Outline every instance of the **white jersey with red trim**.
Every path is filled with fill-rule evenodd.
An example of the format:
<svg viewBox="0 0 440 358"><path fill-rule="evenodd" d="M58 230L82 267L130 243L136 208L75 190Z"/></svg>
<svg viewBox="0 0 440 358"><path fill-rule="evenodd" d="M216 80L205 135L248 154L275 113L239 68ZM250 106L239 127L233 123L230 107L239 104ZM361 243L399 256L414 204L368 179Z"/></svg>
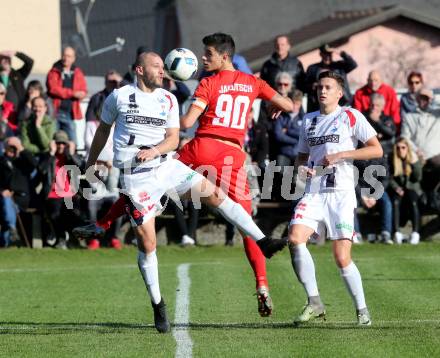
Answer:
<svg viewBox="0 0 440 358"><path fill-rule="evenodd" d="M135 158L141 147L151 147L156 145L164 140L167 128L179 128L180 124L178 103L176 97L171 93L163 89L159 88L150 93L141 91L134 83L115 90L107 97L103 105L101 116L103 122L110 125L115 121L115 126L113 138L114 162L115 167L121 168L146 167L154 167L159 165L168 156L172 156L174 152L168 154L142 164L136 163Z"/></svg>
<svg viewBox="0 0 440 358"><path fill-rule="evenodd" d="M353 164L352 160L345 160L328 167L323 168L323 160L326 155L356 149L359 140L364 143L377 134L362 113L352 108L338 106L333 112L327 115L319 113L319 111L308 113L304 116L298 148L298 152L309 154L308 167L316 169L316 175L306 181L306 193L330 192L342 190L348 190L353 191L355 186Z"/></svg>

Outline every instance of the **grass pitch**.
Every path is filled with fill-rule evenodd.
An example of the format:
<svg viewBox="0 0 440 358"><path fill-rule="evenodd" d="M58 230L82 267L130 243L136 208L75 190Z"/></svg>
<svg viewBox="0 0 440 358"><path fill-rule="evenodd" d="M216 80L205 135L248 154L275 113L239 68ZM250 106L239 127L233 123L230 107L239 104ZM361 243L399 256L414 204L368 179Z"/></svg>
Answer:
<svg viewBox="0 0 440 358"><path fill-rule="evenodd" d="M390 246L366 244L354 247L353 256L362 274L366 297L373 320L373 327L357 329L352 303L332 259L330 245L309 248L315 261L320 292L327 308L327 321L294 328L291 322L305 302L305 294L294 276L287 250L267 262L268 272L275 308L272 318L260 318L257 312L253 275L241 247L200 247L183 249L177 246L160 247L158 251L161 289L168 306L169 316L173 320L178 279L176 275L178 264L190 262L190 321L188 332L192 340L194 357L300 357L307 356L334 357L409 357L440 356L440 243L423 243L418 246ZM153 327L152 311L136 263L136 249L130 248L119 252L105 249L93 252L82 250L65 251L14 249L0 251L0 357L174 357L177 345L172 334L159 335Z"/></svg>

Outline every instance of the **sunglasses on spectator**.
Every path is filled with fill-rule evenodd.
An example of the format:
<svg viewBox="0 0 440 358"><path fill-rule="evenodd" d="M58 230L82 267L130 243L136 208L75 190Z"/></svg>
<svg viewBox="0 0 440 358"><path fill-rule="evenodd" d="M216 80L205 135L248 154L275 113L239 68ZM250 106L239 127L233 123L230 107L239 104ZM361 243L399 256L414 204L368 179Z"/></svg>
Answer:
<svg viewBox="0 0 440 358"><path fill-rule="evenodd" d="M286 87L290 85L290 83L277 83L277 86L286 86Z"/></svg>
<svg viewBox="0 0 440 358"><path fill-rule="evenodd" d="M422 82L420 81L410 81L409 84L414 85L420 84Z"/></svg>
<svg viewBox="0 0 440 358"><path fill-rule="evenodd" d="M63 144L64 145L68 144L65 142L61 142L59 141L55 143L58 145Z"/></svg>
<svg viewBox="0 0 440 358"><path fill-rule="evenodd" d="M397 149L407 149L407 146L396 146Z"/></svg>

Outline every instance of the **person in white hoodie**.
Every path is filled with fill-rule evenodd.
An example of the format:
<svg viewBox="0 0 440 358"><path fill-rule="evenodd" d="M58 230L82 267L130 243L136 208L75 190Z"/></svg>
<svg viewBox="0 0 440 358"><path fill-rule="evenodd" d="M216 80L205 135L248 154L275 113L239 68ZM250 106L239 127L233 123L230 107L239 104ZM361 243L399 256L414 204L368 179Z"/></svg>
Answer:
<svg viewBox="0 0 440 358"><path fill-rule="evenodd" d="M419 92L417 96L418 109L413 113L407 113L402 121L401 136L406 138L410 141L413 148L419 158L425 162L423 184L424 190L428 191L432 191L439 182L440 164L440 109L432 107L434 96L432 90L423 87Z"/></svg>

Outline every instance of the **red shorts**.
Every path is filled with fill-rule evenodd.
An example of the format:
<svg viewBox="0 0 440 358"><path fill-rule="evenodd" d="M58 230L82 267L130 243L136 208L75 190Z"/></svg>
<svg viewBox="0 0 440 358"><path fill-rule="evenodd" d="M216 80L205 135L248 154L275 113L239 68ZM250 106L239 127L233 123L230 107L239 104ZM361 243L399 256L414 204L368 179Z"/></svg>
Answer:
<svg viewBox="0 0 440 358"><path fill-rule="evenodd" d="M251 200L247 178L247 174L244 165L247 154L240 149L208 137L196 137L178 151L176 158L185 164L203 175L223 189L231 199L242 205L249 214L251 214Z"/></svg>

